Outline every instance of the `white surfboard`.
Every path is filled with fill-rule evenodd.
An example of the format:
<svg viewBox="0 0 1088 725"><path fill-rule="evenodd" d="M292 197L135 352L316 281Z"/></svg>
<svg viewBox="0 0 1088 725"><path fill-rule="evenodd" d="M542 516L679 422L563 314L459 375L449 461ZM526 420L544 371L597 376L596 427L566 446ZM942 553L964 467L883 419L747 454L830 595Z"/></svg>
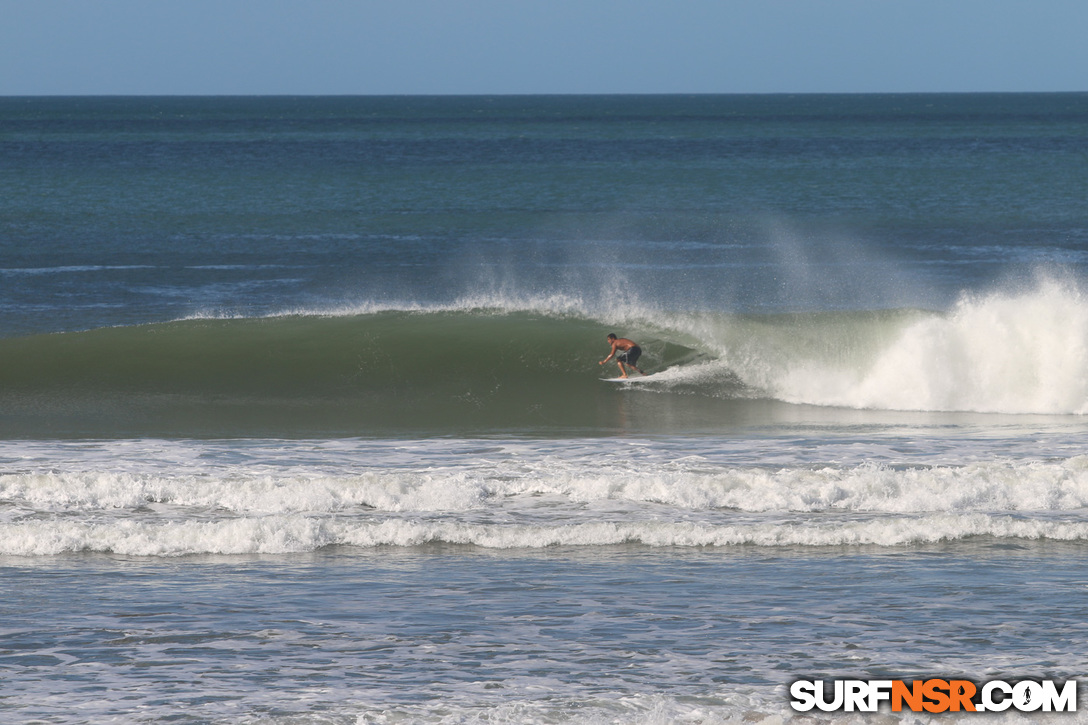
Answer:
<svg viewBox="0 0 1088 725"><path fill-rule="evenodd" d="M674 366L645 375L632 374L627 378L616 377L614 378L600 378L601 380L614 383L630 383L635 384L653 381L662 382L682 380L685 374L682 368L678 366Z"/></svg>

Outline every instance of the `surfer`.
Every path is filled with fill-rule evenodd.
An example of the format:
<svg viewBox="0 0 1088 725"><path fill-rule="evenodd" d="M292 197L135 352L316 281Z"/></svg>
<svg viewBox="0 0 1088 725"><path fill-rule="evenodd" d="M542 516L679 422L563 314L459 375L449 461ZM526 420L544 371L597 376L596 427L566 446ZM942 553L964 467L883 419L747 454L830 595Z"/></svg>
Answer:
<svg viewBox="0 0 1088 725"><path fill-rule="evenodd" d="M626 366L629 366L641 374L646 375L636 364L641 354L641 348L632 340L624 338L619 338L613 333L609 333L606 338L611 347L609 355L598 364L603 365L615 356L623 379L628 377Z"/></svg>

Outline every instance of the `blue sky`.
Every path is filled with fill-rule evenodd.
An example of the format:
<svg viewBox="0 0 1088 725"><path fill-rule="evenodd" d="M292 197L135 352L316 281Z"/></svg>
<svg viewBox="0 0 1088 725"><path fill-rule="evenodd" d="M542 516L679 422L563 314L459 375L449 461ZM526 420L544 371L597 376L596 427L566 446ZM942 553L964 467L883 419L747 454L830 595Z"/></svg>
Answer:
<svg viewBox="0 0 1088 725"><path fill-rule="evenodd" d="M1088 1L1075 0L315 0L0 0L0 95L109 94L413 94L1055 91L1088 91Z"/></svg>

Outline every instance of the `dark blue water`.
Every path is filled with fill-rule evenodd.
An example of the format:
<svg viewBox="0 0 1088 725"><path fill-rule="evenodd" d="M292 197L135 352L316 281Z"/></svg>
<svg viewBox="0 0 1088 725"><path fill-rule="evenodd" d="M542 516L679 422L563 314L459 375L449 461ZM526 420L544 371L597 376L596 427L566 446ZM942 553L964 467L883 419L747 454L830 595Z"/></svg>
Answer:
<svg viewBox="0 0 1088 725"><path fill-rule="evenodd" d="M1088 217L1088 183L1083 172L1088 101L1083 94L814 96L350 98L8 98L0 100L0 259L4 332L12 334L161 320L215 309L245 314L364 301L443 302L488 285L589 295L611 280L639 291L640 298L667 304L753 309L948 304L961 290L983 286L1041 263L1082 269Z"/></svg>

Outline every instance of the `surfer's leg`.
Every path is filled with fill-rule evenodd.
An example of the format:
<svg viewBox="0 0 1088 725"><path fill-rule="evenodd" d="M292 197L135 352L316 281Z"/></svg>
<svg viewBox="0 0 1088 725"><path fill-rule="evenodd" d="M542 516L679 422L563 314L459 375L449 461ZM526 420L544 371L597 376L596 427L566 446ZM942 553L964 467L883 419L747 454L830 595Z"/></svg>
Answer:
<svg viewBox="0 0 1088 725"><path fill-rule="evenodd" d="M622 378L627 378L628 376L626 369L623 362L617 362L618 366L620 370Z"/></svg>

